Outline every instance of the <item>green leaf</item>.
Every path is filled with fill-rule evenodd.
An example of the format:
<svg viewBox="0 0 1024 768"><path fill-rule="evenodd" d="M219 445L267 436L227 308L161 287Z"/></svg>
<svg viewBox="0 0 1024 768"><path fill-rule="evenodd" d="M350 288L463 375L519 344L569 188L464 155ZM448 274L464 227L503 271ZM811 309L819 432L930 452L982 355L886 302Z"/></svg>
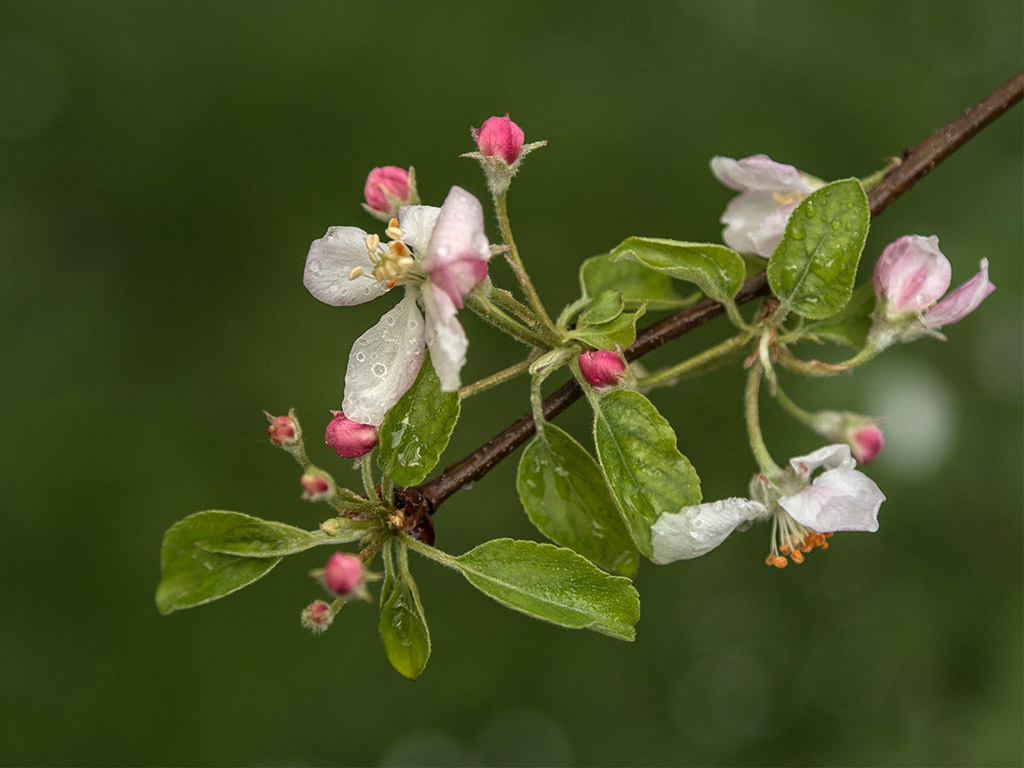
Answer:
<svg viewBox="0 0 1024 768"><path fill-rule="evenodd" d="M635 309L645 303L650 310L672 310L689 306L699 299L699 295L684 297L678 293L669 277L635 262L615 260L608 254L587 259L580 267L581 290L585 296L598 296L608 290L617 290L622 295L626 309Z"/></svg>
<svg viewBox="0 0 1024 768"><path fill-rule="evenodd" d="M634 626L639 618L639 597L628 578L607 574L580 555L568 549L533 542L499 539L484 543L452 561L473 586L503 605L534 617L568 628L588 628L619 639L630 640L634 639Z"/></svg>
<svg viewBox="0 0 1024 768"><path fill-rule="evenodd" d="M843 344L857 350L864 348L872 323L872 315L876 301L872 283L869 281L856 288L851 299L839 313L825 320L808 322L804 327L805 332L818 338Z"/></svg>
<svg viewBox="0 0 1024 768"><path fill-rule="evenodd" d="M723 303L732 299L743 284L746 273L746 266L741 256L727 247L715 244L682 242L663 239L632 237L627 239L611 252L613 258L634 260L650 269L655 270L676 279L694 283L709 297Z"/></svg>
<svg viewBox="0 0 1024 768"><path fill-rule="evenodd" d="M651 557L650 528L662 514L678 512L682 507L698 504L701 500L699 477L687 458L679 452L674 431L647 398L633 391L617 390L596 398L594 405L594 433L598 456L609 486L638 549L647 557Z"/></svg>
<svg viewBox="0 0 1024 768"><path fill-rule="evenodd" d="M614 320L596 325L591 325L568 332L567 336L580 340L597 349L614 349L617 345L626 348L634 343L636 336L636 324L638 320L645 312L645 307L641 306L636 312L622 314Z"/></svg>
<svg viewBox="0 0 1024 768"><path fill-rule="evenodd" d="M518 467L517 487L521 501L531 521L548 538L583 555L605 569L631 577L638 567L638 555L630 534L626 529L599 467L587 451L566 432L550 423L544 426L543 435L536 436L527 444Z"/></svg>
<svg viewBox="0 0 1024 768"><path fill-rule="evenodd" d="M431 646L429 631L416 584L409 572L406 547L400 540L392 539L383 548L385 575L381 592L381 612L379 630L387 656L394 669L410 680L415 680L422 672L430 656Z"/></svg>
<svg viewBox="0 0 1024 768"><path fill-rule="evenodd" d="M337 517L340 529L337 535L331 536L321 530L309 531L278 522L268 521L238 513L227 513L236 516L234 524L223 520L223 527L195 544L206 551L255 558L278 557L289 555L322 545L340 544L357 541L379 524L373 521L355 521Z"/></svg>
<svg viewBox="0 0 1024 768"><path fill-rule="evenodd" d="M612 321L621 315L624 307L622 295L618 290L607 290L598 295L588 306L579 319L578 326L597 325Z"/></svg>
<svg viewBox="0 0 1024 768"><path fill-rule="evenodd" d="M790 309L809 319L823 319L836 314L851 298L858 264L868 231L870 216L866 195L858 179L846 179L829 184L813 192L801 202L789 217L784 235L769 261L767 272L770 286L782 303L783 314Z"/></svg>
<svg viewBox="0 0 1024 768"><path fill-rule="evenodd" d="M401 486L412 486L421 483L436 465L448 443L460 413L461 403L457 392L442 392L440 382L433 368L428 353L412 386L386 415L379 431L379 464L382 472Z"/></svg>
<svg viewBox="0 0 1024 768"><path fill-rule="evenodd" d="M156 590L156 605L162 614L207 603L241 589L262 577L277 565L282 557L242 557L210 552L198 546L198 542L209 540L242 523L257 519L240 513L225 511L203 511L189 516L173 525L165 534L161 552L161 579Z"/></svg>

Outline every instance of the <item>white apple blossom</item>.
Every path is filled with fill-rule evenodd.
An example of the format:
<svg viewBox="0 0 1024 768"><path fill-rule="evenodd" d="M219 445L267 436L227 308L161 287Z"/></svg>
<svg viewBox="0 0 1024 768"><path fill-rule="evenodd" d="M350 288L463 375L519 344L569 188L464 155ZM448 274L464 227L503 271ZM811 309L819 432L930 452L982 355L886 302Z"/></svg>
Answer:
<svg viewBox="0 0 1024 768"><path fill-rule="evenodd" d="M777 484L771 484L759 475L752 484L752 492L758 499L733 498L683 508L677 513L663 514L651 528L652 560L659 564L698 557L717 547L734 530L755 520L771 519L773 529L771 551L767 563L782 568L788 563L786 556L799 563L805 554L815 547L828 548L827 538L837 531L874 531L878 528L877 513L885 497L872 480L856 470L849 446L837 444L824 447L809 455L793 458L788 472ZM811 479L818 469L825 470Z"/></svg>
<svg viewBox="0 0 1024 768"><path fill-rule="evenodd" d="M311 244L305 265L304 284L314 297L333 306L349 306L369 301L402 284L406 296L353 344L345 379L345 395L341 410L349 420L378 427L386 413L413 384L424 357L424 347L428 348L443 391L457 391L469 343L456 315L464 297L485 275L490 252L484 228L482 205L472 194L458 187L452 187L441 208L419 205L400 208L398 218L390 221L386 233L388 243L355 227L330 227L325 235Z"/></svg>
<svg viewBox="0 0 1024 768"><path fill-rule="evenodd" d="M825 182L802 172L792 166L778 163L763 153L738 160L717 156L710 161L711 170L719 182L741 193L731 200L721 218L721 222L726 225L723 234L723 242L738 252L770 257L783 236L789 215L807 195L823 186Z"/></svg>

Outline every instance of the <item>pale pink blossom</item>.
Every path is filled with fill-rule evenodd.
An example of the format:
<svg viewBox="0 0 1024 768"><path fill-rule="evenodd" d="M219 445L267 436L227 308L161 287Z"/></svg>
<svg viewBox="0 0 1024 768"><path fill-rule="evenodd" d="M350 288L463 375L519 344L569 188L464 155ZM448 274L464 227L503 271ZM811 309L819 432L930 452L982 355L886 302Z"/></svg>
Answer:
<svg viewBox="0 0 1024 768"><path fill-rule="evenodd" d="M403 206L386 231L387 243L355 227L330 227L324 237L312 242L305 265L304 284L317 299L334 306L349 306L369 301L400 285L405 286L405 297L354 343L349 359L342 410L352 420L375 427L414 382L427 347L444 392L458 390L468 342L456 315L464 297L485 276L490 250L484 230L482 206L474 196L459 187L452 187L441 208L426 206Z"/></svg>
<svg viewBox="0 0 1024 768"><path fill-rule="evenodd" d="M800 171L793 166L777 163L763 153L738 160L715 156L710 163L712 172L722 184L741 193L731 200L720 220L725 226L722 241L738 252L770 257L783 236L789 215L808 194L823 186L824 182Z"/></svg>
<svg viewBox="0 0 1024 768"><path fill-rule="evenodd" d="M773 526L773 539L768 563L782 567L787 556L800 563L803 553L816 546L827 548L826 538L834 531L874 531L878 528L877 513L885 497L874 482L855 469L856 464L847 445L829 445L809 455L791 459L790 469L777 485L760 478L758 500L732 498L683 508L677 513L663 514L651 528L652 560L658 564L701 556L721 544L730 533L754 520L771 519Z"/></svg>

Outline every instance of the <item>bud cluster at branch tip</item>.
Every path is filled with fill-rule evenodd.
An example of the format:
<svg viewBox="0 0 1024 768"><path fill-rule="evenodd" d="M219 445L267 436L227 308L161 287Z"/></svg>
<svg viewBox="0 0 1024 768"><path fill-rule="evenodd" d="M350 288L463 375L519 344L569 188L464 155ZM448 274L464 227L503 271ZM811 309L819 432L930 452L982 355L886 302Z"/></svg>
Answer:
<svg viewBox="0 0 1024 768"><path fill-rule="evenodd" d="M331 624L334 618L334 612L329 604L322 600L315 600L306 607L301 613L300 620L303 626L315 635L323 633Z"/></svg>
<svg viewBox="0 0 1024 768"><path fill-rule="evenodd" d="M611 350L596 350L582 353L578 357L578 362L584 378L595 388L604 388L617 385L622 379L625 374L627 366L619 353Z"/></svg>
<svg viewBox="0 0 1024 768"><path fill-rule="evenodd" d="M525 133L507 114L503 116L493 116L484 121L479 129L471 128L471 135L477 146L477 151L463 154L462 157L472 157L479 161L484 171L491 194L496 197L505 193L523 158L531 151L545 145L545 140L524 145Z"/></svg>
<svg viewBox="0 0 1024 768"><path fill-rule="evenodd" d="M300 480L300 484L303 490L302 499L309 501L323 501L328 500L333 497L334 493L333 487L329 480L321 474L313 470L310 470L303 474Z"/></svg>

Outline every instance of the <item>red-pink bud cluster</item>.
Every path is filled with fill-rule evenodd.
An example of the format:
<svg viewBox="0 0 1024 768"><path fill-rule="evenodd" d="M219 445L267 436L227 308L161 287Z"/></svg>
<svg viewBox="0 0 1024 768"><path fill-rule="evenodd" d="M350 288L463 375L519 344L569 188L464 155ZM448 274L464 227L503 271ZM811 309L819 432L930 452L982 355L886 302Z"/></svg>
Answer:
<svg viewBox="0 0 1024 768"><path fill-rule="evenodd" d="M329 559L324 569L324 582L327 588L338 595L348 595L360 586L364 581L362 561L356 556L343 552L336 552Z"/></svg>
<svg viewBox="0 0 1024 768"><path fill-rule="evenodd" d="M332 622L334 617L334 613L329 604L322 600L315 600L302 611L300 619L303 626L311 631L315 634L319 634L326 630Z"/></svg>
<svg viewBox="0 0 1024 768"><path fill-rule="evenodd" d="M270 440L274 445L283 446L294 444L297 435L295 424L290 416L278 416L274 417L267 413L270 424L268 428L268 433Z"/></svg>
<svg viewBox="0 0 1024 768"><path fill-rule="evenodd" d="M359 423L349 419L340 411L331 411L334 417L327 427L325 433L325 443L335 450L338 455L344 458L357 458L369 453L378 442L377 431L372 425Z"/></svg>
<svg viewBox="0 0 1024 768"><path fill-rule="evenodd" d="M416 195L414 183L411 172L396 166L374 167L368 175L364 187L364 196L367 208L372 212L390 217L396 215L399 207L403 205L414 204Z"/></svg>
<svg viewBox="0 0 1024 768"><path fill-rule="evenodd" d="M578 361L582 374L591 385L598 388L613 386L619 383L626 371L626 364L619 353L608 350L597 350L579 354Z"/></svg>
<svg viewBox="0 0 1024 768"><path fill-rule="evenodd" d="M520 156L525 136L523 131L507 114L503 117L495 116L487 119L478 130L473 130L473 136L479 150L484 156L502 158L509 167L514 164Z"/></svg>

